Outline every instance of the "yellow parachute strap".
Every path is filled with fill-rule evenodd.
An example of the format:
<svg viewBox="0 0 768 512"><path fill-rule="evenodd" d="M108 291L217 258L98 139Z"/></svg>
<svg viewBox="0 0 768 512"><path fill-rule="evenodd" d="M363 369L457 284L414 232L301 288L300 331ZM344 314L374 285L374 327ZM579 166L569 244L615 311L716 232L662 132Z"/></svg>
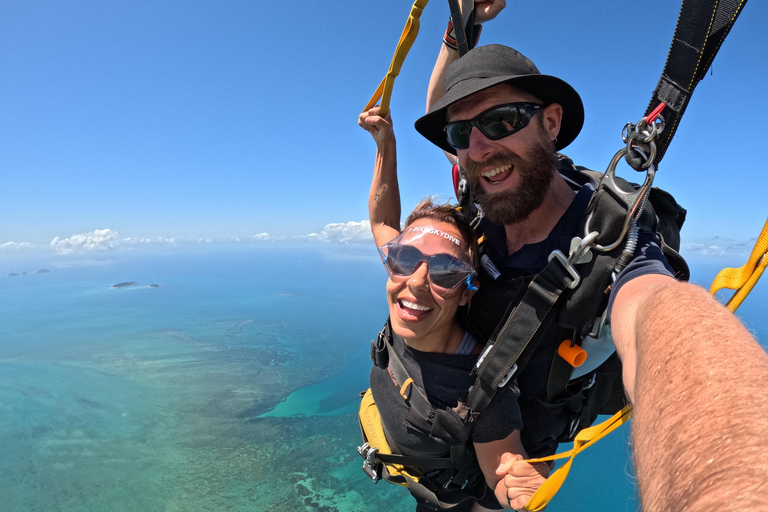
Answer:
<svg viewBox="0 0 768 512"><path fill-rule="evenodd" d="M362 398L359 410L359 420L363 439L372 447L377 448L379 453L384 454L393 454L392 450L386 438L381 421L379 412L373 398L372 392L369 387ZM403 465L391 463L393 464L387 464L387 470L391 478L387 480L402 486L408 487L405 476L416 482L419 482L419 477L408 473Z"/></svg>
<svg viewBox="0 0 768 512"><path fill-rule="evenodd" d="M632 405L629 404L609 419L601 423L582 430L577 434L574 440L574 448L568 451L551 456L528 460L529 463L542 462L566 458L570 458L564 465L552 474L536 492L525 506L525 510L533 512L543 510L558 491L567 477L574 457L582 451L592 445L629 420L632 415Z"/></svg>
<svg viewBox="0 0 768 512"><path fill-rule="evenodd" d="M389 70L380 84L372 97L364 109L365 112L376 105L377 101L381 98L380 114L383 118L388 114L389 103L395 78L400 72L401 68L406 56L412 45L419 31L419 17L429 0L416 0L413 5L408 19L404 28L390 66Z"/></svg>
<svg viewBox="0 0 768 512"><path fill-rule="evenodd" d="M709 291L713 295L722 288L737 290L725 305L732 313L736 310L751 291L761 276L768 264L768 219L767 219L747 263L739 268L726 268L720 271L714 279Z"/></svg>

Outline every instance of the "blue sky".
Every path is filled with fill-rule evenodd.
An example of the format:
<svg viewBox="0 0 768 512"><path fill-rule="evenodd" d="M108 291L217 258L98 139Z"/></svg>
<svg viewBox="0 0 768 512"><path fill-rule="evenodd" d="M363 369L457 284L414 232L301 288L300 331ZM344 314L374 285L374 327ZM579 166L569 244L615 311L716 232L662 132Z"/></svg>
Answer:
<svg viewBox="0 0 768 512"><path fill-rule="evenodd" d="M151 240L243 240L306 237L329 240L354 239L367 234L364 225L375 145L356 124L357 116L384 75L410 9L411 0L366 0L361 2L127 1L5 2L0 3L0 244L4 253L56 243L61 252L100 249ZM656 184L672 192L689 212L683 238L689 251L715 252L739 245L758 234L768 214L761 157L768 104L764 89L768 66L764 29L768 24L768 5L754 0L748 3L705 79L699 85L657 176ZM480 43L507 43L530 57L544 73L557 75L575 86L586 106L586 122L580 137L564 151L578 163L602 171L619 146L622 126L642 116L663 67L679 10L679 2L654 0L641 3L583 1L510 2L504 12L485 27ZM443 154L413 131L413 121L424 111L426 86L448 17L446 2L433 0L423 14L421 31L397 81L391 104L397 134L404 212L427 194L452 195L449 168Z"/></svg>

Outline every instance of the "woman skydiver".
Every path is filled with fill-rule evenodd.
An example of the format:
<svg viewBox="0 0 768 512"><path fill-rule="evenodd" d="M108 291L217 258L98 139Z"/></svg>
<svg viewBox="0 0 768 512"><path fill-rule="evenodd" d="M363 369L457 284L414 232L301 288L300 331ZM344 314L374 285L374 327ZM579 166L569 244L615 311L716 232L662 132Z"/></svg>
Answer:
<svg viewBox="0 0 768 512"><path fill-rule="evenodd" d="M369 198L369 216L373 235L389 277L386 287L390 318L385 332L390 331L391 350L435 410L450 412L462 403L474 381L471 372L484 346L463 328L460 318L477 287L476 270L478 262L477 244L473 230L454 206L436 205L428 198L422 201L407 218L404 230L400 231L401 207L397 175L396 141L389 113L384 119L379 114L378 106L359 115L359 125L371 134L378 147ZM426 488L428 492L408 486L417 501L417 512L432 510L474 511L523 508L533 494L549 475L549 467L546 463L528 464L520 438L522 422L517 409L509 406L516 401L519 390L511 384L503 388L472 424L469 436L480 470L474 480L465 478L464 485L446 477L446 470L407 469L420 476L418 484ZM387 440L395 453L413 457L451 457L451 445L467 443L420 420L405 397L407 383L398 382L390 368L373 365L370 378L371 390Z"/></svg>

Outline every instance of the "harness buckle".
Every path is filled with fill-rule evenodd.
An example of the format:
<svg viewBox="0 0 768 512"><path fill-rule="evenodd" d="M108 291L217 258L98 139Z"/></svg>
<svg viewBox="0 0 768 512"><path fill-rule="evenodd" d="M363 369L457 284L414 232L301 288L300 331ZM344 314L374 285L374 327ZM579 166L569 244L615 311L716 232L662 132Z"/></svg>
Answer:
<svg viewBox="0 0 768 512"><path fill-rule="evenodd" d="M548 261L552 261L553 259L557 259L561 263L565 269L571 276L573 280L567 287L571 289L575 289L580 284L581 276L571 264L568 259L561 251L556 249L548 256Z"/></svg>
<svg viewBox="0 0 768 512"><path fill-rule="evenodd" d="M502 379L498 385L498 388L503 388L508 382L517 370L518 366L516 362L505 375Z"/></svg>
<svg viewBox="0 0 768 512"><path fill-rule="evenodd" d="M596 372L594 372L591 377L590 381L582 388L582 392L583 391L587 390L593 387L596 381Z"/></svg>
<svg viewBox="0 0 768 512"><path fill-rule="evenodd" d="M569 431L568 438L572 438L576 433L577 432L580 421L580 417L575 417L571 422L570 426L569 427Z"/></svg>
<svg viewBox="0 0 768 512"><path fill-rule="evenodd" d="M377 483L381 478L381 463L377 462L376 455L378 454L379 448L371 447L367 441L363 445L358 447L357 452L363 457L364 461L362 468L365 473L370 477L373 483Z"/></svg>

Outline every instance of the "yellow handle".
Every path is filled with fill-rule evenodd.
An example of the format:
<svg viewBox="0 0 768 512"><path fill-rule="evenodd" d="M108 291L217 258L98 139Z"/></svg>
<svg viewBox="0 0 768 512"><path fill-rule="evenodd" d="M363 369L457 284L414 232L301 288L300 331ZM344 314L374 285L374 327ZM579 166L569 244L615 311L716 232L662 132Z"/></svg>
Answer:
<svg viewBox="0 0 768 512"><path fill-rule="evenodd" d="M768 230L768 218L746 264L739 268L726 268L720 271L715 278L710 288L710 294L714 295L718 291L723 288L737 290L725 305L732 313L737 309L756 284L768 264Z"/></svg>
<svg viewBox="0 0 768 512"><path fill-rule="evenodd" d="M528 460L529 463L544 462L559 459L570 458L565 464L551 475L534 494L526 505L524 509L533 512L543 510L558 491L564 482L569 472L574 457L587 448L592 445L629 420L632 415L632 407L631 403L607 420L597 425L584 429L578 433L574 439L574 448L568 451L551 456Z"/></svg>
<svg viewBox="0 0 768 512"><path fill-rule="evenodd" d="M401 68L406 56L412 45L419 31L419 18L429 0L416 0L413 5L404 29L401 35L399 42L387 73L364 109L365 112L376 105L377 101L381 98L380 112L379 115L384 118L388 113L391 94L394 85L395 77L399 75Z"/></svg>

